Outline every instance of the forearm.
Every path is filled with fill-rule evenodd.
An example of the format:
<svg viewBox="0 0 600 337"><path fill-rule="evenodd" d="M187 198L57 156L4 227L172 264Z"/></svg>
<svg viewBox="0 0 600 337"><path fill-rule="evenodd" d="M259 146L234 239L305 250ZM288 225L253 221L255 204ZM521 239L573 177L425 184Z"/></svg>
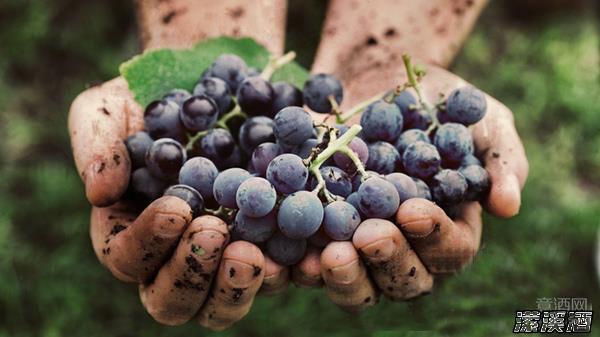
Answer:
<svg viewBox="0 0 600 337"><path fill-rule="evenodd" d="M151 49L164 47L173 48L189 47L200 40L223 35L237 37L247 36L253 38L267 47L272 53L281 54L284 46L285 26L285 20L287 0L261 0L257 1L235 0L173 0L169 1L151 0L136 0L137 14L139 22L141 40L144 49Z"/></svg>
<svg viewBox="0 0 600 337"><path fill-rule="evenodd" d="M313 68L317 72L333 72L345 82L366 71L374 69L385 69L395 64L401 64L401 53L408 53L421 61L443 67L447 67L470 32L479 14L488 0L423 0L419 1L409 0L383 0L361 1L331 0L329 7L321 41Z"/></svg>

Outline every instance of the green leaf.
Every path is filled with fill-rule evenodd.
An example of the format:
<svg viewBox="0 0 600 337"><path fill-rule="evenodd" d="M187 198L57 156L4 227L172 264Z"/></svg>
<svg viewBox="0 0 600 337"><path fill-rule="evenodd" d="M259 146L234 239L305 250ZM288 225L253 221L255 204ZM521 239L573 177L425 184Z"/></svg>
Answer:
<svg viewBox="0 0 600 337"><path fill-rule="evenodd" d="M262 69L267 65L269 58L269 53L266 48L249 38L238 39L227 37L222 37L203 41L189 49L159 49L146 52L127 61L120 66L120 73L127 81L130 89L133 93L136 100L140 105L145 106L152 101L158 99L172 89L177 88L192 90L203 71L220 55L226 53L236 54L245 60L248 66ZM271 81L287 80L300 88L308 77L308 72L294 61L275 71Z"/></svg>

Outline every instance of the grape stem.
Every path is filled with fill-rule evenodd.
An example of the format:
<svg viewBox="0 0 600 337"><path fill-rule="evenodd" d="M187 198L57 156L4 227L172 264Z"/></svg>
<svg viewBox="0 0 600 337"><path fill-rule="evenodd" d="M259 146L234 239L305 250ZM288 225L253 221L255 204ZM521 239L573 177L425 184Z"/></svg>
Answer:
<svg viewBox="0 0 600 337"><path fill-rule="evenodd" d="M280 57L275 57L271 56L267 64L260 75L263 79L268 81L274 73L277 70L295 59L296 55L295 51L291 51Z"/></svg>
<svg viewBox="0 0 600 337"><path fill-rule="evenodd" d="M355 124L339 138L337 138L337 129L330 130L330 137L328 145L323 151L319 153L315 159L311 163L309 167L309 172L315 176L317 180L317 186L312 192L318 194L321 190L328 202L332 202L340 198L331 194L326 188L324 180L320 172L321 165L334 154L339 151L343 152L345 148L352 152L347 146L350 142L363 128L359 125ZM359 163L360 161L355 154L355 158Z"/></svg>
<svg viewBox="0 0 600 337"><path fill-rule="evenodd" d="M336 114L336 123L343 124L350 119L355 115L361 112L369 105L381 99L385 96L387 92L383 92L385 93L380 93L358 104L353 107L348 111L344 113L340 113Z"/></svg>
<svg viewBox="0 0 600 337"><path fill-rule="evenodd" d="M403 61L407 74L408 81L406 86L414 89L417 95L420 106L429 114L432 119L432 122L428 129L425 132L429 135L434 129L440 125L433 107L431 107L423 95L419 83L421 79L425 74L425 70L420 67L414 66L412 64L410 56L404 53L402 56Z"/></svg>
<svg viewBox="0 0 600 337"><path fill-rule="evenodd" d="M224 115L217 121L216 126L229 130L228 126L225 124L231 119L240 116L246 118L247 118L247 115L243 112L242 112L240 107L237 103L236 106L229 112Z"/></svg>
<svg viewBox="0 0 600 337"><path fill-rule="evenodd" d="M338 151L344 154L350 158L354 164L356 166L357 170L361 176L361 181L364 181L363 182L368 178L369 174L367 173L363 164L355 152L350 148L346 145L346 146L341 147Z"/></svg>
<svg viewBox="0 0 600 337"><path fill-rule="evenodd" d="M194 136L190 137L188 143L187 141L186 150L192 150L193 148L193 144L198 140L207 134L209 130L205 130L203 131L197 132Z"/></svg>

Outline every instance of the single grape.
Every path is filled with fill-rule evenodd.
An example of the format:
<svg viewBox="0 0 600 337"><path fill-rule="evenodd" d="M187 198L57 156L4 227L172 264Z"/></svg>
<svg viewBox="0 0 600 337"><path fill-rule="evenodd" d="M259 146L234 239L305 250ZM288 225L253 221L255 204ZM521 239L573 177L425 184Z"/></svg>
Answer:
<svg viewBox="0 0 600 337"><path fill-rule="evenodd" d="M193 92L195 96L201 95L205 95L213 99L217 106L219 112L219 116L221 116L228 112L232 110L235 105L231 95L231 93L227 84L224 80L216 77L208 77L201 79L195 87Z"/></svg>
<svg viewBox="0 0 600 337"><path fill-rule="evenodd" d="M266 174L267 179L273 184L278 192L284 194L291 194L304 188L308 178L308 169L304 164L302 159L296 155L292 154L283 154L274 158L268 166Z"/></svg>
<svg viewBox="0 0 600 337"><path fill-rule="evenodd" d="M349 203L353 206L355 207L355 209L359 210L360 198L357 192L353 192L347 197L345 201Z"/></svg>
<svg viewBox="0 0 600 337"><path fill-rule="evenodd" d="M404 130L414 129L427 130L432 122L432 117L426 110L419 108L416 100L412 94L405 90L395 97L394 102L400 109L403 117L403 122Z"/></svg>
<svg viewBox="0 0 600 337"><path fill-rule="evenodd" d="M259 176L264 177L266 176L267 168L270 162L276 157L282 153L282 152L278 144L267 142L259 145L254 151L252 155L251 162L255 171Z"/></svg>
<svg viewBox="0 0 600 337"><path fill-rule="evenodd" d="M179 198L185 201L190 207L192 211L194 217L199 216L202 212L204 208L204 201L202 196L197 190L190 186L182 184L174 185L168 188L164 193L165 196L174 196Z"/></svg>
<svg viewBox="0 0 600 337"><path fill-rule="evenodd" d="M320 226L318 230L312 235L307 239L309 244L316 247L320 248L324 248L326 247L328 243L332 241L330 237L324 232L324 226Z"/></svg>
<svg viewBox="0 0 600 337"><path fill-rule="evenodd" d="M405 149L411 144L417 141L423 141L427 143L431 143L429 138L427 134L423 131L418 129L411 129L403 132L394 144L401 156L403 154Z"/></svg>
<svg viewBox="0 0 600 337"><path fill-rule="evenodd" d="M325 166L319 169L322 176L325 181L325 185L328 191L335 195L341 196L345 198L352 193L352 183L351 179L346 172L339 168L335 166Z"/></svg>
<svg viewBox="0 0 600 337"><path fill-rule="evenodd" d="M192 96L190 92L188 90L182 89L173 89L163 96L162 100L167 100L172 101L176 103L180 106L188 99Z"/></svg>
<svg viewBox="0 0 600 337"><path fill-rule="evenodd" d="M305 84L303 90L303 96L305 104L312 110L319 113L331 113L332 107L328 97L332 95L339 106L343 99L343 88L339 80L332 75L320 73L322 74L313 74Z"/></svg>
<svg viewBox="0 0 600 337"><path fill-rule="evenodd" d="M397 191L400 199L400 203L412 198L418 197L418 191L417 186L411 177L403 173L395 172L385 176L385 179L389 182L393 184Z"/></svg>
<svg viewBox="0 0 600 337"><path fill-rule="evenodd" d="M384 219L393 216L396 212L400 203L400 199L397 191L393 184L379 177L371 177L362 183L358 190L359 202L359 210L369 218L380 218Z"/></svg>
<svg viewBox="0 0 600 337"><path fill-rule="evenodd" d="M296 146L290 151L295 154L304 159L308 158L313 150L318 144L318 140L314 138L309 138L300 145Z"/></svg>
<svg viewBox="0 0 600 337"><path fill-rule="evenodd" d="M247 77L239 86L236 93L238 103L241 109L249 115L252 116L264 116L273 117L273 103L275 96L273 88L269 82L259 76Z"/></svg>
<svg viewBox="0 0 600 337"><path fill-rule="evenodd" d="M267 241L273 234L276 230L277 226L276 219L276 211L274 210L262 217L249 217L241 212L237 212L233 225L233 232L239 239L255 243L261 243Z"/></svg>
<svg viewBox="0 0 600 337"><path fill-rule="evenodd" d="M406 148L402 157L403 166L405 171L411 176L426 180L440 170L441 158L435 146L431 144L422 141L418 141L413 143Z"/></svg>
<svg viewBox="0 0 600 337"><path fill-rule="evenodd" d="M315 194L307 191L299 191L286 197L280 205L277 219L279 228L284 235L293 239L303 239L307 238L316 232L321 224L324 212L321 202Z"/></svg>
<svg viewBox="0 0 600 337"><path fill-rule="evenodd" d="M476 200L480 200L485 197L488 193L490 189L490 183L488 174L486 170L482 167L478 165L468 165L459 169L459 171L465 178L467 182L468 186L465 198L467 200L475 201Z"/></svg>
<svg viewBox="0 0 600 337"><path fill-rule="evenodd" d="M266 179L259 177L252 177L241 183L238 188L236 194L236 202L239 209L244 215L252 217L263 217L273 210L277 200L277 194L271 183Z"/></svg>
<svg viewBox="0 0 600 337"><path fill-rule="evenodd" d="M179 172L179 183L190 186L197 190L202 195L203 199L207 201L213 199L213 184L218 174L218 170L212 161L203 157L194 157L185 162Z"/></svg>
<svg viewBox="0 0 600 337"><path fill-rule="evenodd" d="M145 167L136 169L131 176L130 187L134 194L134 195L138 197L146 202L150 202L156 199L161 196L163 192L168 185L168 183L157 178L150 174L149 170Z"/></svg>
<svg viewBox="0 0 600 337"><path fill-rule="evenodd" d="M236 92L240 83L247 77L248 68L244 60L239 57L240 56L229 54L223 54L218 57L211 65L206 75L219 78L225 81L232 92Z"/></svg>
<svg viewBox="0 0 600 337"><path fill-rule="evenodd" d="M267 142L275 142L275 137L273 131L274 124L272 119L262 116L258 116L249 118L243 123L239 131L239 145L246 154L250 155L258 145Z"/></svg>
<svg viewBox="0 0 600 337"><path fill-rule="evenodd" d="M471 165L475 165L482 166L482 164L480 160L475 156L473 154L469 154L463 158L460 165L461 167L465 167Z"/></svg>
<svg viewBox="0 0 600 337"><path fill-rule="evenodd" d="M401 158L395 147L387 142L379 141L368 145L368 160L366 165L366 169L375 171L381 174L388 174L397 171L401 163Z"/></svg>
<svg viewBox="0 0 600 337"><path fill-rule="evenodd" d="M363 179L361 175L357 173L356 173L351 177L352 181L353 191L356 192L362 183ZM375 176L376 177L383 178L385 177L376 171L368 170L366 172L368 176L365 179L369 177Z"/></svg>
<svg viewBox="0 0 600 337"><path fill-rule="evenodd" d="M434 175L429 185L433 199L437 203L443 206L454 205L458 204L463 201L468 187L465 177L459 172L454 170L444 169Z"/></svg>
<svg viewBox="0 0 600 337"><path fill-rule="evenodd" d="M146 166L149 170L151 174L160 179L167 180L176 178L182 166L186 160L186 154L185 150L180 143L175 140L168 138L163 138L154 141L151 147L147 151L145 159Z"/></svg>
<svg viewBox="0 0 600 337"><path fill-rule="evenodd" d="M302 91L292 84L288 82L275 82L272 86L275 94L273 104L273 114L275 114L285 107L292 106L303 107L303 98Z"/></svg>
<svg viewBox="0 0 600 337"><path fill-rule="evenodd" d="M313 129L313 122L309 113L300 107L286 107L278 112L275 116L274 121L274 134L278 141L293 146L302 144L303 142L312 137Z"/></svg>
<svg viewBox="0 0 600 337"><path fill-rule="evenodd" d="M431 201L432 199L430 190L426 183L422 180L418 178L412 177L413 181L414 181L417 188L417 197L419 198L423 198Z"/></svg>
<svg viewBox="0 0 600 337"><path fill-rule="evenodd" d="M360 223L361 219L359 214L355 207L349 203L344 201L334 201L325 207L324 212L324 218L323 222L324 230L328 236L335 240L347 240L351 239L354 232Z"/></svg>
<svg viewBox="0 0 600 337"><path fill-rule="evenodd" d="M437 110L437 118L439 123L442 124L452 122L449 117L447 112L445 108L444 108Z"/></svg>
<svg viewBox="0 0 600 337"><path fill-rule="evenodd" d="M237 144L231 154L227 157L223 158L222 157L216 158L214 162L219 170L223 170L234 167L243 167L243 158L240 150Z"/></svg>
<svg viewBox="0 0 600 337"><path fill-rule="evenodd" d="M236 192L240 185L246 180L252 177L246 170L239 168L231 168L224 171L220 172L214 181L213 188L213 194L216 201L221 205L228 208L237 208L236 197Z"/></svg>
<svg viewBox="0 0 600 337"><path fill-rule="evenodd" d="M219 112L217 105L212 99L205 95L200 95L198 96L193 96L184 102L180 114L180 119L187 130L193 133L206 130L212 127L216 122L218 118Z"/></svg>
<svg viewBox="0 0 600 337"><path fill-rule="evenodd" d="M146 132L140 131L130 136L125 140L125 144L127 148L131 162L132 170L145 166L145 157L146 153L151 146L153 142L152 138Z"/></svg>
<svg viewBox="0 0 600 337"><path fill-rule="evenodd" d="M485 94L481 91L471 86L455 89L448 97L446 103L446 110L450 121L466 125L470 125L476 123L484 117L487 109L487 104Z"/></svg>
<svg viewBox="0 0 600 337"><path fill-rule="evenodd" d="M353 138L347 146L351 150L355 153L364 166L367 162L369 157L369 150L367 145L362 139L358 138ZM345 154L341 152L336 152L333 157L335 164L346 172L351 173L356 172L357 168L351 159Z"/></svg>
<svg viewBox="0 0 600 337"><path fill-rule="evenodd" d="M453 165L460 164L464 157L473 153L474 146L472 137L468 129L464 125L456 123L447 123L440 126L437 130L434 137L434 143L444 162Z"/></svg>
<svg viewBox="0 0 600 337"><path fill-rule="evenodd" d="M197 148L200 155L204 156L210 159L214 162L221 160L230 156L234 151L237 146L233 137L229 131L219 128L214 129L210 129L206 135L196 141L193 145L194 148Z"/></svg>
<svg viewBox="0 0 600 337"><path fill-rule="evenodd" d="M164 100L151 102L146 108L144 114L144 122L146 130L153 139L166 138L172 138L184 144L187 140L187 133L180 119L180 108L178 104L172 101Z"/></svg>
<svg viewBox="0 0 600 337"><path fill-rule="evenodd" d="M402 131L403 125L403 118L399 108L396 104L385 102L384 100L380 100L368 105L361 117L360 124L363 128L361 132L363 138L369 141L382 141L393 142L398 138Z"/></svg>
<svg viewBox="0 0 600 337"><path fill-rule="evenodd" d="M269 257L278 264L286 266L291 266L296 264L301 261L304 256L306 251L307 243L305 239L298 240L289 238L277 231L266 243L266 251Z"/></svg>

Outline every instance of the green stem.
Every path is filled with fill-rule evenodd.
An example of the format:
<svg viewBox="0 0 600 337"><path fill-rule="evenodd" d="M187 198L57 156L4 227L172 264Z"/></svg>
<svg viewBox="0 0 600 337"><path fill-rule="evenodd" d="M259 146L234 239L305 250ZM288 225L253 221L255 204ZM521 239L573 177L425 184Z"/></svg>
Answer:
<svg viewBox="0 0 600 337"><path fill-rule="evenodd" d="M232 110L224 115L218 120L216 124L217 126L225 129L228 130L228 128L226 124L230 119L240 116L246 118L247 116L246 114L242 112L240 106L236 104L236 105L233 110Z"/></svg>
<svg viewBox="0 0 600 337"><path fill-rule="evenodd" d="M361 112L369 105L381 99L386 96L387 90L386 92L378 94L356 105L347 112L342 114L338 114L336 117L336 122L340 124L344 123L350 119L355 115Z"/></svg>
<svg viewBox="0 0 600 337"><path fill-rule="evenodd" d="M349 157L353 162L357 169L357 170L361 176L361 180L363 181L367 179L369 175L366 171L364 166L363 164L356 153L350 148L347 146L343 146L345 147L341 147L338 151L343 153Z"/></svg>
<svg viewBox="0 0 600 337"><path fill-rule="evenodd" d="M262 72L260 76L264 79L268 81L276 70L277 70L295 59L296 55L295 51L291 51L280 57L271 57L268 63Z"/></svg>
<svg viewBox="0 0 600 337"><path fill-rule="evenodd" d="M204 130L206 131L201 131L196 133L194 136L190 137L188 142L186 146L186 150L192 150L193 146L193 145L197 140L201 138L207 134L209 130Z"/></svg>

